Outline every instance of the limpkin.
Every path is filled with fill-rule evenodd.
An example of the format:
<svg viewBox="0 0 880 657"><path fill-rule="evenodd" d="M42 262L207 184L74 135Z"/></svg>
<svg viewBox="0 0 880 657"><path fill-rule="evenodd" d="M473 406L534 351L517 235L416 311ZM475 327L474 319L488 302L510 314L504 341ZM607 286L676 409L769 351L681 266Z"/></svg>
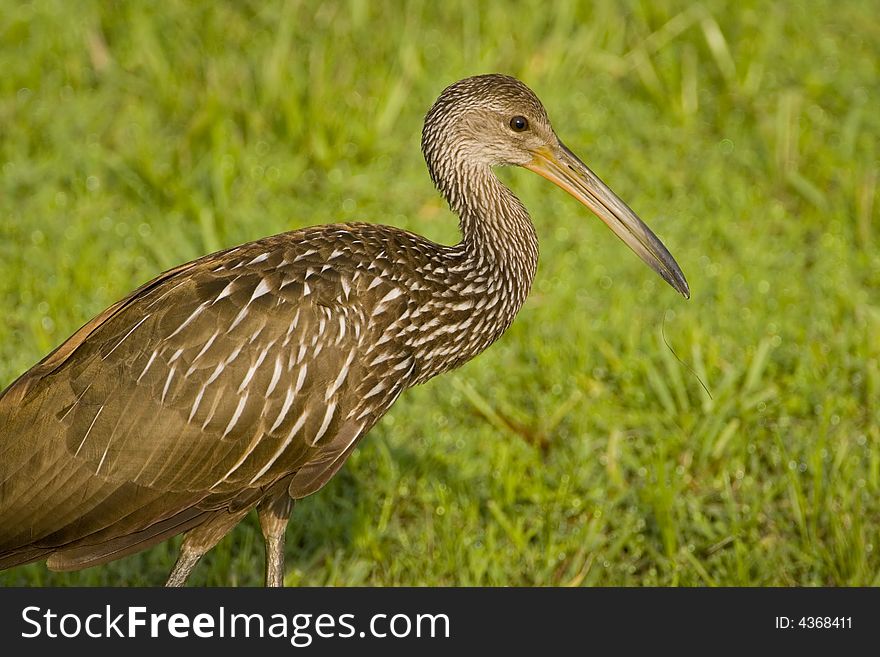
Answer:
<svg viewBox="0 0 880 657"><path fill-rule="evenodd" d="M397 228L365 223L321 225L272 236L203 257L163 273L88 322L48 356L12 383L0 396L0 569L44 559L52 570L74 570L115 560L185 532L180 554L166 584L183 585L198 560L255 507L266 542L266 585L282 585L284 534L294 500L318 491L340 468L355 447L404 390L463 364L487 348L508 328L529 292L539 256L536 234L526 209L493 172L494 165L519 165L544 176L588 207L681 295L690 295L685 277L669 252L645 224L556 137L542 104L531 90L514 78L495 74L467 78L446 88L426 115L421 145L432 180L460 220L461 242L449 247Z"/></svg>

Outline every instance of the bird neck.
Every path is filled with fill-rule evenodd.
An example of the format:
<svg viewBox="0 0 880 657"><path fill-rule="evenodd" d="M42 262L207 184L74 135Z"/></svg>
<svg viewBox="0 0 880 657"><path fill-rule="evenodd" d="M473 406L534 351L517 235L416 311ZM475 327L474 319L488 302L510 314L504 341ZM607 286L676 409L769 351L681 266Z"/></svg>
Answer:
<svg viewBox="0 0 880 657"><path fill-rule="evenodd" d="M538 255L537 237L527 211L510 190L487 167L483 170L471 170L453 178L447 178L438 183L438 188L460 218L462 242L443 249L444 267L448 275L445 281L437 310L432 316L444 316L447 320L441 325L433 318L416 337L414 350L420 373L417 383L459 366L481 352L498 339L510 325L527 297L536 271ZM453 327L456 335L453 347L449 345L449 329Z"/></svg>
<svg viewBox="0 0 880 657"><path fill-rule="evenodd" d="M456 177L457 184L439 188L453 210L459 215L462 238L461 246L466 265L476 270L485 270L489 273L500 274L511 283L511 288L503 290L517 301L516 310L521 305L528 293L536 271L538 256L538 240L528 212L513 192L500 181L491 168L476 166Z"/></svg>

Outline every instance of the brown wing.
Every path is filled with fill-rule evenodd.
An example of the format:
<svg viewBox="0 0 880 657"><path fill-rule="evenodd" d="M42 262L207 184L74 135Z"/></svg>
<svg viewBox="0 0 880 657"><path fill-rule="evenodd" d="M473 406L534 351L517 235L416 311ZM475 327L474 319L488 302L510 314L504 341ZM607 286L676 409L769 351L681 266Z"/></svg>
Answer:
<svg viewBox="0 0 880 657"><path fill-rule="evenodd" d="M0 564L10 552L34 558L33 550L71 549L81 545L146 546L198 523L206 510L254 505L266 487L296 472L290 493L301 496L319 488L334 474L356 443L408 384L414 370L412 356L398 353L394 380L383 378L370 363L374 357L363 345L375 341L376 324L366 307L350 298L365 288L384 291L368 280L352 281L343 261L328 267L329 254L288 243L284 250L270 237L168 272L96 318L7 390L0 400Z"/></svg>

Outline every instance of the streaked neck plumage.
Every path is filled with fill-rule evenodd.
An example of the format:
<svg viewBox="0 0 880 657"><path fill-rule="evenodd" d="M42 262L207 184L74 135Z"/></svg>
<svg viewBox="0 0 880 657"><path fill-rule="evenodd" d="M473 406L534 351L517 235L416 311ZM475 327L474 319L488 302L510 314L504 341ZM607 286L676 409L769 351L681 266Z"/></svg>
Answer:
<svg viewBox="0 0 880 657"><path fill-rule="evenodd" d="M511 277L515 283L510 290L518 310L528 293L536 270L538 253L537 237L527 210L511 191L501 182L492 170L492 163L479 137L470 129L464 114L468 109L465 103L453 104L443 94L428 112L422 133L421 146L428 170L438 190L459 217L462 240L459 246L466 255L465 264L476 268L489 267L496 269L498 274Z"/></svg>
<svg viewBox="0 0 880 657"><path fill-rule="evenodd" d="M458 149L439 146L428 138L430 125L426 125L422 147L431 176L440 192L460 219L461 243L443 249L450 276L450 293L456 294L458 308L470 308L467 318L457 325L459 336L454 350L449 348L448 358L436 359L437 349L447 350L448 346L443 347L429 343L423 348L426 363L420 381L463 364L492 344L510 325L526 299L536 272L538 257L538 242L534 227L524 206L498 178L489 165L474 162Z"/></svg>

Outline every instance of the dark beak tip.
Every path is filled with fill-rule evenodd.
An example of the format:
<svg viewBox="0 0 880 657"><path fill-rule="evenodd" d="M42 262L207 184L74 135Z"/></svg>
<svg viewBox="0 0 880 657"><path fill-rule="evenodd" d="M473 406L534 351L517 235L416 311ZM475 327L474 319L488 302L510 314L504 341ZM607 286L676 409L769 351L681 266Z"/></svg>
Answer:
<svg viewBox="0 0 880 657"><path fill-rule="evenodd" d="M689 300L691 296L689 286L683 275L676 288L685 299Z"/></svg>
<svg viewBox="0 0 880 657"><path fill-rule="evenodd" d="M684 272L679 271L680 279L680 291L682 295L685 299L690 299L691 295L689 285L683 273Z"/></svg>
<svg viewBox="0 0 880 657"><path fill-rule="evenodd" d="M685 298L689 300L691 296L688 282L681 271L676 269L673 273L659 272L666 282L675 290Z"/></svg>

